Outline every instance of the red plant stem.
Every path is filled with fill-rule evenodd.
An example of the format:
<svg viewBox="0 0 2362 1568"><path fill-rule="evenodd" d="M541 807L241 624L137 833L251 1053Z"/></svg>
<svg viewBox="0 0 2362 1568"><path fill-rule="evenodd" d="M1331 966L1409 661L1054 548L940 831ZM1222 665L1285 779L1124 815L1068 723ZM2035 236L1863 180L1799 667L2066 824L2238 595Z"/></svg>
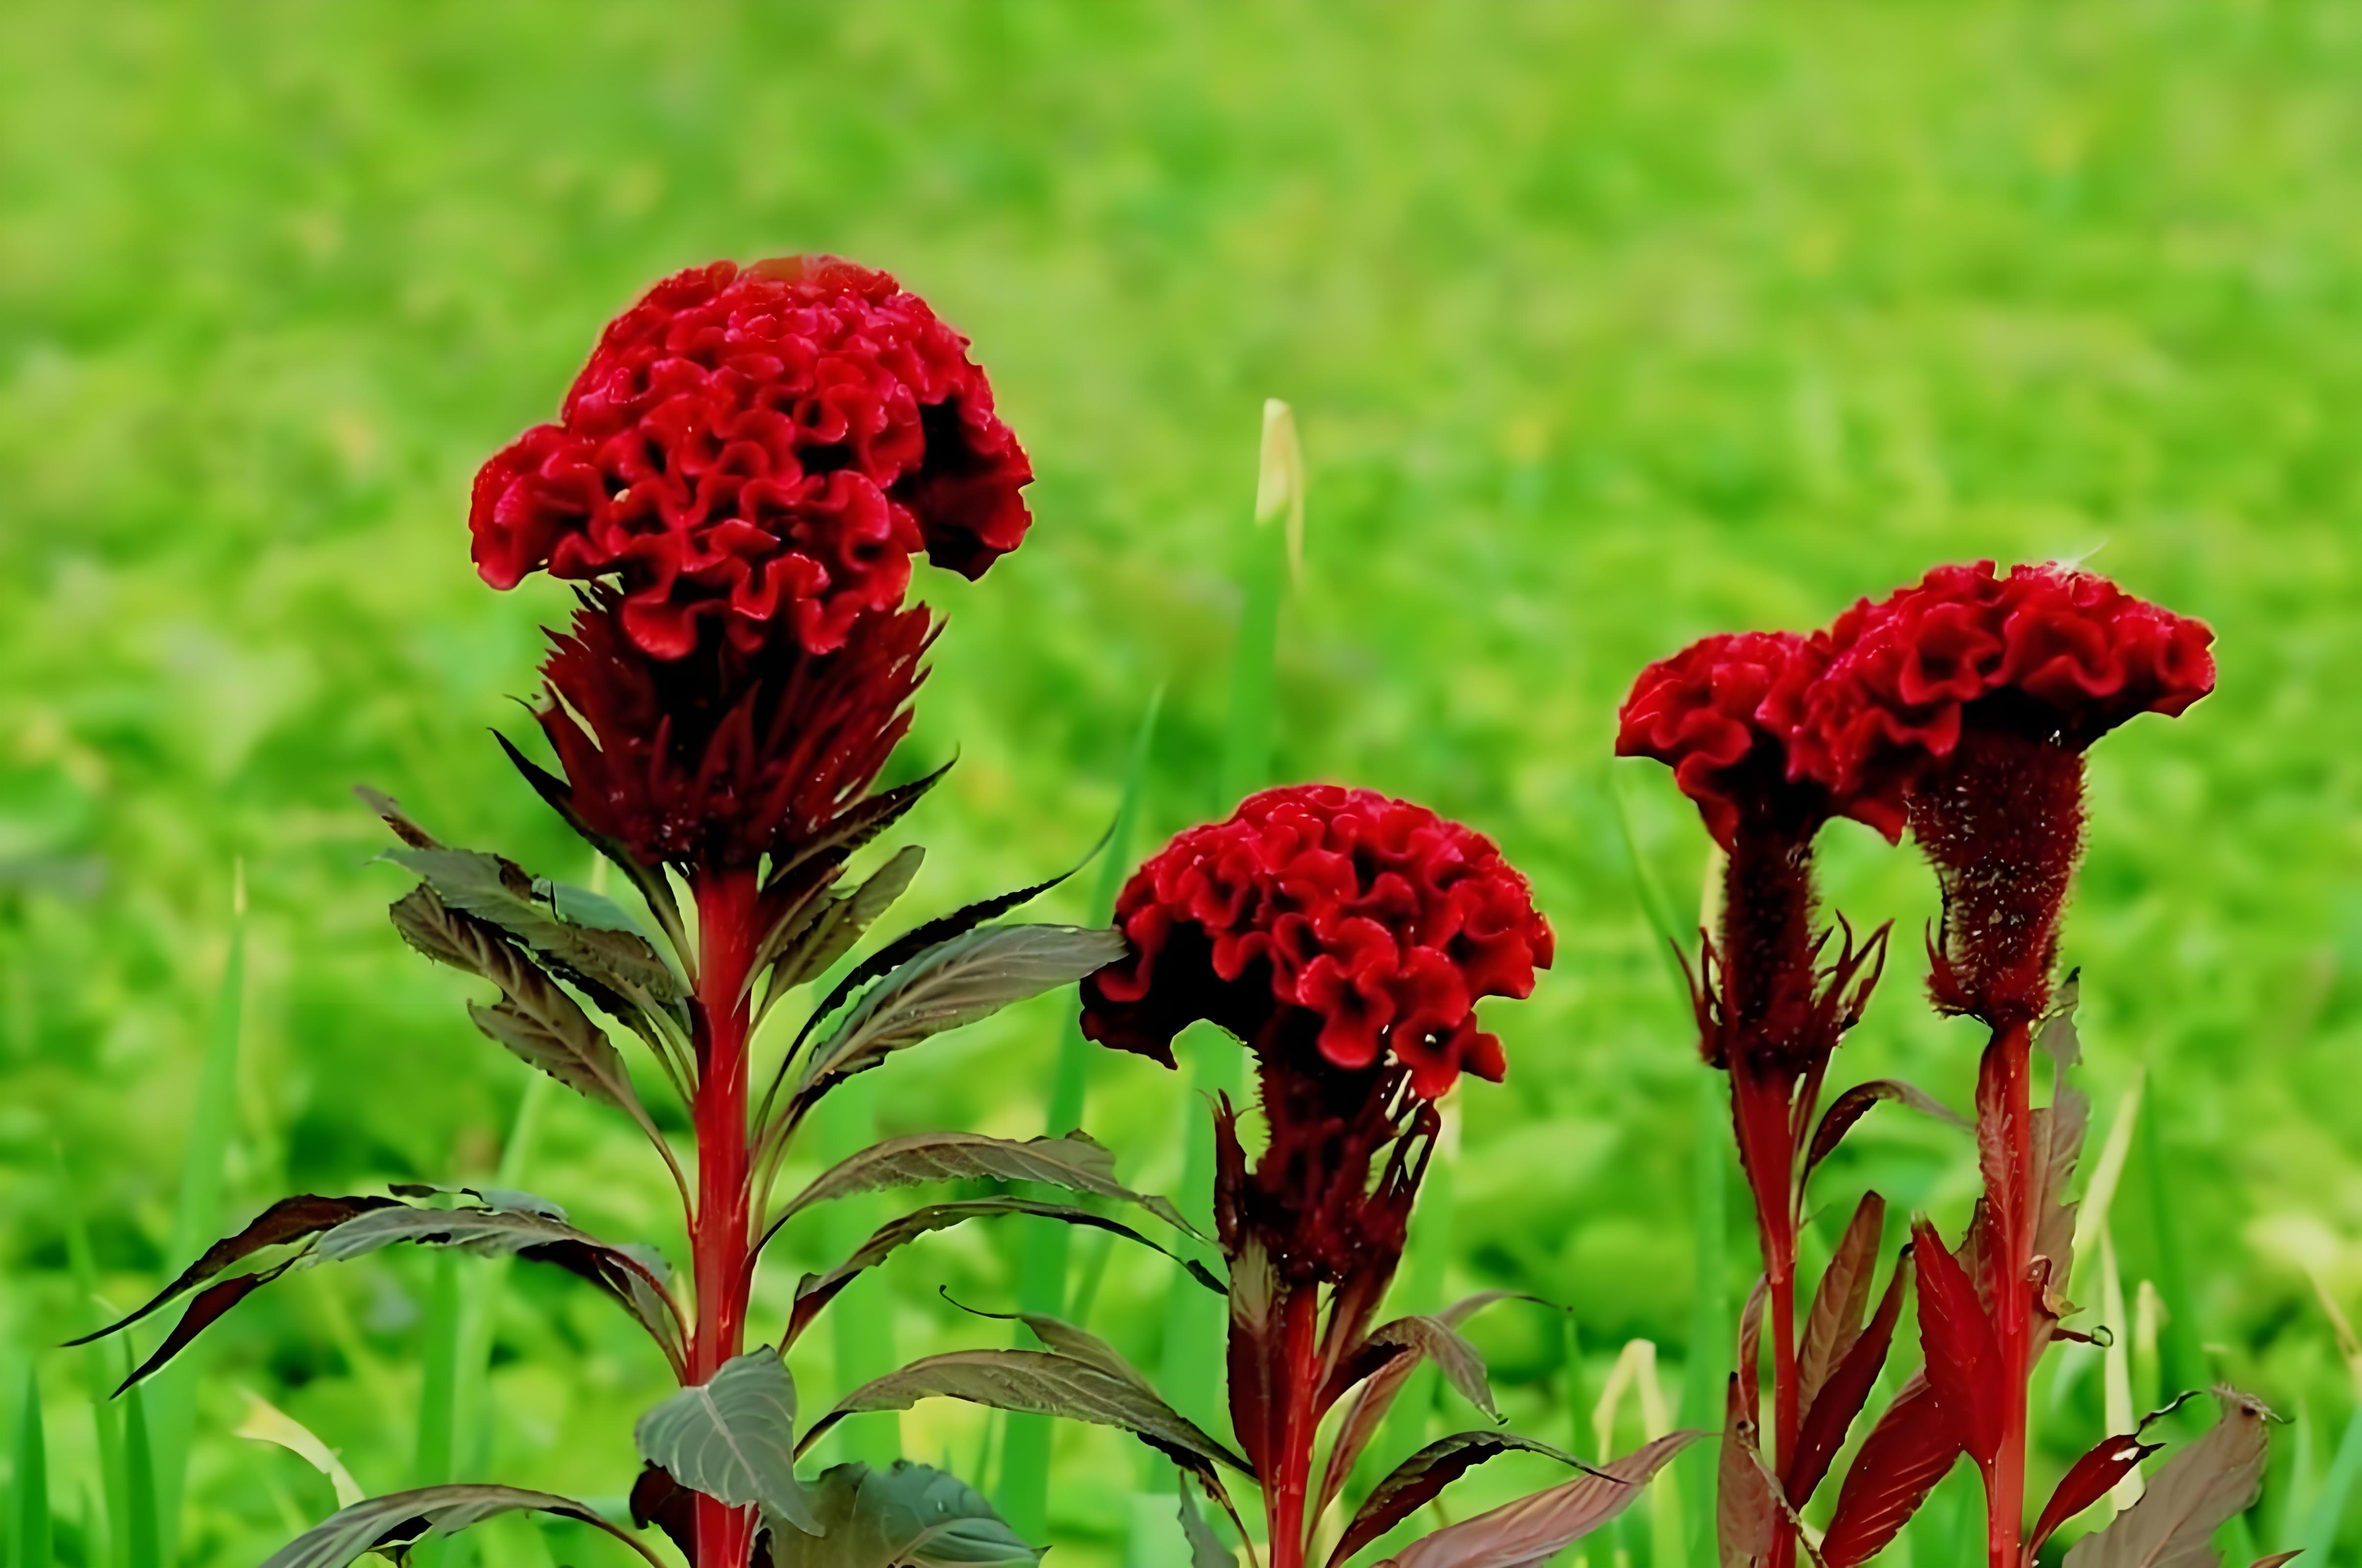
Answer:
<svg viewBox="0 0 2362 1568"><path fill-rule="evenodd" d="M696 1325L689 1346L690 1383L703 1384L742 1350L749 1285L746 1275L750 1212L750 1167L747 1128L749 1004L744 993L749 966L761 934L756 928L757 881L749 869L701 872L693 880L699 918L699 956L694 1038L700 1070L693 1116L698 1150L699 1198L690 1238L696 1301ZM734 1508L701 1494L695 1499L696 1568L745 1568L751 1553L754 1517L749 1508Z"/></svg>
<svg viewBox="0 0 2362 1568"><path fill-rule="evenodd" d="M2031 1029L2022 1021L1996 1028L1981 1065L1979 1088L1980 1146L1986 1154L1991 1242L1984 1262L1988 1297L1992 1304L2002 1405L2001 1444L1985 1474L1988 1508L1989 1568L2021 1568L2027 1434L2028 1385L2034 1362L2032 1275L2034 1242L2032 1123L2029 1096Z"/></svg>
<svg viewBox="0 0 2362 1568"><path fill-rule="evenodd" d="M1319 1422L1319 1396L1322 1375L1318 1320L1319 1287L1306 1285L1283 1290L1278 1303L1280 1322L1273 1351L1275 1364L1270 1382L1282 1401L1275 1461L1264 1484L1270 1568L1303 1568L1308 1550L1306 1510L1315 1439Z"/></svg>
<svg viewBox="0 0 2362 1568"><path fill-rule="evenodd" d="M1797 1445L1801 1427L1800 1384L1795 1328L1795 1276L1799 1233L1793 1191L1794 1141L1792 1123L1794 1082L1777 1075L1760 1077L1744 1062L1733 1062L1734 1129L1756 1207L1771 1319L1773 1351L1773 1418L1771 1457L1776 1474L1785 1469ZM1786 1568L1794 1561L1794 1538L1783 1517L1775 1527L1769 1568ZM1740 1376L1754 1377L1754 1367L1739 1368Z"/></svg>

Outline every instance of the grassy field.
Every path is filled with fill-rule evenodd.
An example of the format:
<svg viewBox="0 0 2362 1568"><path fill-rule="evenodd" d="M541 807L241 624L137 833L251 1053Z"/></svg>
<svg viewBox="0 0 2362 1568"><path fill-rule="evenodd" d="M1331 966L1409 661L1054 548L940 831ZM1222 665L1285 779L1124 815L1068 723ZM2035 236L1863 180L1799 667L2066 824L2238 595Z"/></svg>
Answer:
<svg viewBox="0 0 2362 1568"><path fill-rule="evenodd" d="M1626 1341L1649 1338L1679 1378L1700 1286L1742 1293L1753 1264L1733 1172L1721 1278L1700 1278L1692 1166L1702 1067L1634 892L1617 793L1650 874L1688 903L1705 840L1660 768L1610 767L1614 706L1639 665L1709 629L1811 624L1944 558L2076 557L2218 628L2222 690L2181 722L2139 722L2096 754L2091 856L2069 923L2101 1134L2144 1072L2148 1136L2116 1209L2126 1291L2149 1279L2192 1353L2291 1414L2256 1545L2297 1545L2356 1395L2322 1300L2362 1311L2362 10L2300 0L2096 0L2092 4L977 5L21 4L0 52L0 1415L39 1354L61 1561L90 1562L97 1460L80 1353L44 1350L96 1320L69 1263L85 1217L102 1295L127 1305L171 1273L184 1151L231 937L234 867L250 893L220 1221L285 1192L490 1175L502 1162L527 1075L469 1028L459 983L403 952L381 912L402 888L348 786L374 782L448 836L579 876L586 859L506 768L486 728L517 730L554 585L495 595L470 572L463 516L474 466L554 403L602 322L651 277L707 259L829 249L891 269L969 333L1038 469L1033 536L981 584L923 583L952 620L902 768L961 758L911 829L932 850L912 907L942 908L1070 865L1113 811L1127 742L1153 690L1169 689L1145 809L1153 837L1211 813L1262 399L1295 403L1311 470L1308 571L1283 629L1277 770L1409 794L1491 832L1535 880L1561 955L1532 1002L1498 1008L1510 1082L1466 1088L1443 1283L1528 1288L1570 1308L1579 1356L1553 1314L1512 1306L1479 1325L1517 1423L1590 1450L1590 1400ZM195 1391L182 1561L248 1563L333 1505L300 1461L231 1435L251 1390L313 1427L371 1492L411 1479L432 1268L395 1257L293 1278L221 1331ZM568 1280L509 1274L462 1456L490 1477L612 1498L630 1482L629 1421L661 1395L665 1369ZM1838 1074L1904 1074L1964 1104L1977 1041L1917 997L1932 882L1915 858L1841 824L1828 845L1832 902L1898 928L1897 964ZM1037 1132L1065 1001L1044 999L878 1074L879 1124ZM557 1094L518 1174L601 1232L675 1242L665 1185L620 1123ZM911 1248L876 1298L905 1353L977 1337L935 1294L1006 1308L1016 1241L978 1229ZM1975 1175L1956 1135L1876 1117L1831 1175L1824 1242L1864 1182L1958 1230ZM1130 1057L1098 1063L1087 1120L1140 1186L1177 1179L1184 1084ZM1065 1430L1051 1500L1062 1562L1116 1560L1133 1458L1108 1434ZM1093 1321L1153 1363L1166 1273L1120 1259ZM974 1474L989 1423L946 1405L902 1419L909 1452ZM2041 1429L2051 1469L2100 1433L2097 1375L2060 1386ZM585 1536L488 1535L494 1554L605 1560ZM824 1336L797 1370L812 1402L835 1386ZM778 1260L769 1300L822 1254L817 1235Z"/></svg>

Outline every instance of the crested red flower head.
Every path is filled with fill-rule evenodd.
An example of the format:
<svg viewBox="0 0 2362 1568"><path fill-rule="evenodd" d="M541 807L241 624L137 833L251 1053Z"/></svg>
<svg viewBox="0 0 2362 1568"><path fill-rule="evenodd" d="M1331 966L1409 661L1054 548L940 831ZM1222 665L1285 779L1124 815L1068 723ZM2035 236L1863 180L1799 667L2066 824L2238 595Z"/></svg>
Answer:
<svg viewBox="0 0 2362 1568"><path fill-rule="evenodd" d="M1091 1039L1172 1064L1171 1040L1188 1022L1208 1018L1264 1054L1285 1035L1308 1033L1321 1060L1346 1073L1398 1064L1415 1094L1430 1100L1449 1091L1462 1068L1497 1082L1507 1066L1497 1038L1476 1028L1474 1004L1485 996L1527 997L1554 952L1551 928L1533 907L1529 886L1484 835L1414 804L1331 784L1275 788L1247 799L1228 821L1187 830L1139 870L1122 891L1115 913L1131 953L1084 982L1084 1031Z"/></svg>
<svg viewBox="0 0 2362 1568"><path fill-rule="evenodd" d="M485 464L475 483L470 519L476 565L487 582L505 590L536 569L575 580L612 579L621 587L621 624L637 648L664 659L690 655L702 620L718 620L742 655L781 634L815 655L839 648L857 617L899 607L908 589L912 554L974 579L1023 539L1030 518L1021 493L1031 467L960 336L887 274L826 257L694 268L663 281L609 326L564 402L558 422L533 427Z"/></svg>
<svg viewBox="0 0 2362 1568"><path fill-rule="evenodd" d="M1951 756L1967 727L1980 724L2077 752L2140 712L2177 715L2214 688L2215 672L2206 624L2125 593L2103 577L2051 564L2015 567L2003 578L1986 561L1938 568L1881 602L1860 601L1827 633L1827 668L1809 690L1796 737L1798 766L1857 801L1859 812L1893 838L1901 833L1911 783L1927 766Z"/></svg>
<svg viewBox="0 0 2362 1568"><path fill-rule="evenodd" d="M568 634L557 635L543 669L552 701L535 712L561 764L569 791L567 807L593 834L623 844L644 864L671 863L688 868L753 867L766 854L779 859L819 838L837 817L865 796L911 723L910 702L925 673L922 661L937 628L923 607L861 617L839 648L815 656L790 639L762 645L749 652L711 629L680 658L657 658L628 635L613 588L590 588Z"/></svg>
<svg viewBox="0 0 2362 1568"><path fill-rule="evenodd" d="M1790 743L1809 685L1818 675L1827 656L1816 643L1783 632L1712 635L1643 669L1620 711L1617 755L1651 757L1672 767L1678 785L1697 805L1711 834L1728 852L1742 821L1816 823L1832 810L1830 795L1813 779L1792 778Z"/></svg>

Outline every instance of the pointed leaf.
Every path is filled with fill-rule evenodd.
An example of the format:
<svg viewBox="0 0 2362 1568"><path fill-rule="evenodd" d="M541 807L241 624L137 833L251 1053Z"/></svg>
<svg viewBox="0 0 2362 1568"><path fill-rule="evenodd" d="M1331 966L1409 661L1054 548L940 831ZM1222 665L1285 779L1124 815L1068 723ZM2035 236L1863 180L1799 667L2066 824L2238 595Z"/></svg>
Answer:
<svg viewBox="0 0 2362 1568"><path fill-rule="evenodd" d="M1483 1358L1468 1341L1439 1318L1421 1315L1394 1320L1373 1330L1337 1371L1325 1393L1325 1403L1342 1397L1344 1390L1393 1363L1407 1360L1413 1365L1432 1358L1455 1390L1485 1414L1498 1422L1502 1419L1495 1404Z"/></svg>
<svg viewBox="0 0 2362 1568"><path fill-rule="evenodd" d="M1899 1257L1886 1289L1868 1326L1858 1333L1809 1406L1801 1422L1795 1453L1787 1463L1783 1486L1789 1502L1799 1508L1812 1496L1843 1444L1853 1420L1863 1408L1884 1364L1900 1314L1904 1286L1910 1273L1908 1247Z"/></svg>
<svg viewBox="0 0 2362 1568"><path fill-rule="evenodd" d="M1178 1487L1178 1518L1190 1550L1191 1568L1237 1568L1237 1556L1220 1538L1198 1509L1185 1467Z"/></svg>
<svg viewBox="0 0 2362 1568"><path fill-rule="evenodd" d="M830 969L907 890L922 863L924 852L920 846L908 845L850 892L802 899L774 925L748 970L748 988L767 968L772 970L763 1000L766 1007L780 994Z"/></svg>
<svg viewBox="0 0 2362 1568"><path fill-rule="evenodd" d="M1115 1179L1113 1154L1087 1135L1076 1131L1060 1138L1043 1137L1019 1142L965 1132L930 1132L883 1140L827 1169L788 1202L778 1218L781 1221L816 1204L890 1187L973 1178L1033 1182L1138 1204L1188 1234L1200 1235L1166 1199L1132 1191Z"/></svg>
<svg viewBox="0 0 2362 1568"><path fill-rule="evenodd" d="M349 1507L365 1499L365 1495L336 1453L307 1428L250 1391L242 1391L247 1406L247 1418L234 1431L234 1435L279 1446L301 1457L329 1481L339 1507Z"/></svg>
<svg viewBox="0 0 2362 1568"><path fill-rule="evenodd" d="M2120 1434L2108 1437L2079 1458L2059 1481L2026 1541L2025 1549L2029 1558L2058 1528L2106 1495L2147 1457L2159 1451L2163 1445L2143 1443L2136 1435Z"/></svg>
<svg viewBox="0 0 2362 1568"><path fill-rule="evenodd" d="M567 978L663 1003L679 1000L684 992L676 977L651 944L635 930L616 930L576 924L559 916L550 898L535 894L551 884L537 881L514 863L488 853L439 847L428 849L406 846L384 852L383 857L416 874L447 908L487 921L531 950Z"/></svg>
<svg viewBox="0 0 2362 1568"><path fill-rule="evenodd" d="M794 1474L795 1386L780 1356L767 1347L729 1360L704 1384L684 1388L643 1416L634 1429L636 1447L645 1462L659 1466L684 1486L734 1507L758 1506L773 1531L775 1554L794 1529L816 1535L822 1529L811 1499Z"/></svg>
<svg viewBox="0 0 2362 1568"><path fill-rule="evenodd" d="M1529 1452L1542 1454L1590 1474L1599 1474L1575 1457L1550 1444L1507 1433L1477 1430L1450 1435L1420 1448L1378 1483L1355 1514L1329 1559L1329 1568L1341 1568L1356 1553L1416 1512L1469 1470L1506 1452Z"/></svg>
<svg viewBox="0 0 2362 1568"><path fill-rule="evenodd" d="M1429 1534L1392 1559L1396 1568L1508 1568L1536 1562L1615 1518L1639 1497L1656 1473L1704 1433L1688 1430L1673 1432L1609 1463L1604 1468Z"/></svg>
<svg viewBox="0 0 2362 1568"><path fill-rule="evenodd" d="M1819 1283L1808 1313L1798 1360L1800 1404L1808 1409L1821 1386L1859 1336L1872 1290L1885 1213L1884 1199L1875 1191L1864 1194Z"/></svg>
<svg viewBox="0 0 2362 1568"><path fill-rule="evenodd" d="M840 1464L822 1472L810 1488L821 1530L816 1534L774 1531L770 1542L773 1568L994 1568L1037 1562L1043 1554L1018 1537L978 1493L947 1472L900 1459L883 1471L857 1463Z"/></svg>
<svg viewBox="0 0 2362 1568"><path fill-rule="evenodd" d="M1354 1388L1339 1425L1324 1471L1315 1514L1323 1513L1342 1489L1356 1462L1378 1432L1390 1408L1422 1362L1417 1357L1399 1356L1389 1359ZM1432 1316L1447 1327L1453 1328L1494 1302L1513 1297L1549 1305L1540 1298L1526 1293L1495 1289L1475 1293L1452 1303Z"/></svg>
<svg viewBox="0 0 2362 1568"><path fill-rule="evenodd" d="M677 900L662 867L643 865L624 843L592 830L572 809L570 785L528 759L503 734L494 731L494 737L511 762L542 799L583 839L618 868L635 886L679 950L682 947L682 927Z"/></svg>
<svg viewBox="0 0 2362 1568"><path fill-rule="evenodd" d="M2142 1496L2106 1528L2076 1542L2065 1556L2066 1568L2213 1568L2220 1560L2211 1542L2217 1529L2253 1503L2262 1485L2269 1410L2252 1398L2224 1389L2216 1391L2224 1410L2216 1424L2167 1462L2148 1482Z"/></svg>
<svg viewBox="0 0 2362 1568"><path fill-rule="evenodd" d="M1078 1359L1051 1352L982 1349L925 1357L858 1388L811 1426L798 1446L806 1452L843 1418L865 1411L909 1408L925 1397L950 1397L1004 1410L1058 1416L1128 1430L1151 1446L1177 1458L1220 1462L1252 1476L1249 1463L1131 1379Z"/></svg>
<svg viewBox="0 0 2362 1568"><path fill-rule="evenodd" d="M898 966L854 1005L837 1029L808 1061L795 1096L797 1106L807 1107L834 1083L880 1064L890 1052L986 1017L1013 1003L1079 979L1122 955L1126 940L1116 931L1050 925L1017 925L978 928L927 948Z"/></svg>
<svg viewBox="0 0 2362 1568"><path fill-rule="evenodd" d="M199 1290L180 1320L155 1351L123 1379L115 1391L116 1397L155 1374L182 1352L207 1328L218 1320L256 1290L280 1277L296 1261L292 1259L264 1272L235 1276Z"/></svg>
<svg viewBox="0 0 2362 1568"><path fill-rule="evenodd" d="M1924 1090L1900 1080L1882 1079L1862 1083L1845 1091L1824 1112L1812 1139L1803 1168L1805 1177L1840 1143L1850 1129L1882 1100L1895 1102L1964 1130L1970 1123Z"/></svg>
<svg viewBox="0 0 2362 1568"><path fill-rule="evenodd" d="M664 1566L646 1547L586 1505L554 1494L490 1485L469 1484L425 1487L370 1499L342 1509L271 1556L262 1568L343 1568L371 1550L460 1531L494 1516L515 1511L539 1511L576 1520L613 1535L657 1568Z"/></svg>
<svg viewBox="0 0 2362 1568"><path fill-rule="evenodd" d="M1751 1366L1731 1375L1726 1398L1726 1423L1716 1472L1716 1530L1718 1555L1722 1568L1750 1568L1769 1557L1781 1520L1781 1512L1771 1478L1758 1451L1758 1428L1741 1386L1743 1375L1753 1373Z"/></svg>
<svg viewBox="0 0 2362 1568"><path fill-rule="evenodd" d="M1855 1568L1885 1548L1963 1452L1960 1441L1923 1375L1915 1375L1900 1390L1868 1436L1846 1477L1820 1549L1825 1568Z"/></svg>
<svg viewBox="0 0 2362 1568"><path fill-rule="evenodd" d="M1067 1205L1013 1197L996 1197L925 1206L888 1222L874 1232L849 1258L824 1275L806 1275L798 1286L785 1342L792 1345L821 1310L856 1276L919 1236L965 1222L968 1220L1020 1213L1106 1231L1171 1257L1208 1289L1222 1295L1226 1288L1203 1264L1160 1246L1131 1227Z"/></svg>
<svg viewBox="0 0 2362 1568"><path fill-rule="evenodd" d="M105 1337L141 1320L181 1294L210 1279L255 1253L328 1231L360 1214L398 1205L395 1199L383 1197L331 1197L305 1194L277 1200L240 1231L212 1245L179 1276L135 1311L105 1328L64 1342L69 1349Z"/></svg>
<svg viewBox="0 0 2362 1568"><path fill-rule="evenodd" d="M766 891L817 860L832 858L840 863L891 827L947 775L956 761L955 757L922 778L870 795L836 816L816 839L805 845L774 875Z"/></svg>
<svg viewBox="0 0 2362 1568"><path fill-rule="evenodd" d="M1999 1389L2003 1376L1992 1326L1966 1272L1924 1219L1914 1224L1920 1328L1926 1381L1966 1450L1981 1463L1991 1463L2003 1439Z"/></svg>

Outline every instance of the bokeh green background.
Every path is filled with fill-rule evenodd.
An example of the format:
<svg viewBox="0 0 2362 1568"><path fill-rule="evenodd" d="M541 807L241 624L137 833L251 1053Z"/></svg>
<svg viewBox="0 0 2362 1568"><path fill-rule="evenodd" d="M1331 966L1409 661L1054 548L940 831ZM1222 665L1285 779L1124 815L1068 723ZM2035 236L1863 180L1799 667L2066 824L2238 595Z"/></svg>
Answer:
<svg viewBox="0 0 2362 1568"><path fill-rule="evenodd" d="M444 834L579 877L585 859L500 761L487 726L518 728L553 585L493 594L469 571L463 513L475 464L553 404L602 322L655 275L707 259L831 249L892 269L969 334L1039 471L1030 542L980 584L923 583L952 619L904 765L961 757L910 830L933 850L911 907L938 909L1071 863L1112 811L1126 741L1153 690L1169 687L1145 823L1155 837L1211 812L1262 398L1295 403L1311 470L1308 571L1284 627L1276 770L1407 793L1492 832L1535 881L1561 955L1532 1002L1496 1006L1511 1080L1466 1088L1448 1282L1529 1288L1573 1309L1583 1396L1628 1338L1655 1340L1673 1380L1690 1350L1698 1066L1635 894L1607 763L1614 706L1637 666L1709 629L1811 624L1944 558L2076 557L2218 628L2222 690L2180 723L2138 722L2096 754L2090 857L2070 922L2101 1131L2145 1066L2189 1298L2167 1303L2213 1366L2295 1412L2318 1467L2355 1397L2316 1292L2362 1304L2361 458L2362 10L2289 0L2097 0L2092 4L977 5L18 4L0 52L0 1397L13 1406L26 1356L96 1320L65 1268L68 1206L89 1214L108 1298L132 1301L160 1281L206 1020L226 954L234 862L251 888L250 969L225 1220L282 1193L491 1171L526 1075L467 1025L460 982L404 953L381 917L401 886L348 786L384 786ZM252 1389L314 1426L373 1491L409 1480L424 1266L395 1258L292 1278L223 1330L204 1367L184 1546L190 1563L250 1562L329 1502L296 1460L228 1435ZM498 1479L613 1497L630 1479L629 1420L661 1393L662 1367L569 1282L517 1270L498 1322L483 1465ZM1976 1043L1917 996L1931 885L1912 856L1843 825L1829 839L1830 898L1857 922L1897 921L1896 964L1839 1074L1902 1073L1964 1103ZM1065 1002L1045 1000L900 1061L875 1080L881 1125L1035 1133ZM662 1181L627 1130L559 1095L524 1176L596 1231L676 1243ZM905 1353L999 1334L936 1299L1009 1306L1014 1238L978 1228L911 1248L877 1297ZM1958 1227L1974 1176L1957 1137L1902 1116L1871 1121L1826 1180L1838 1210L1866 1180ZM1177 1178L1184 1085L1141 1061L1098 1063L1087 1121L1142 1186ZM1578 1432L1557 1319L1512 1306L1480 1331L1518 1424L1562 1441ZM1136 1463L1112 1437L1062 1433L1054 1519L1065 1556L1112 1562ZM63 1559L76 1562L91 1425L72 1356L42 1352ZM1658 770L1637 763L1621 779L1648 867L1685 903L1705 840ZM1152 1363L1167 1273L1122 1259L1093 1320ZM904 1419L910 1451L972 1472L987 1422L951 1406ZM2048 1465L2099 1435L2095 1375L2046 1418ZM2161 1271L2154 1224L2125 1223L2126 1284ZM1743 1290L1752 1252L1733 1187L1725 1290ZM821 1242L797 1238L766 1286L772 1310ZM823 1332L797 1367L810 1399L834 1386ZM560 1534L560 1561L610 1549Z"/></svg>

